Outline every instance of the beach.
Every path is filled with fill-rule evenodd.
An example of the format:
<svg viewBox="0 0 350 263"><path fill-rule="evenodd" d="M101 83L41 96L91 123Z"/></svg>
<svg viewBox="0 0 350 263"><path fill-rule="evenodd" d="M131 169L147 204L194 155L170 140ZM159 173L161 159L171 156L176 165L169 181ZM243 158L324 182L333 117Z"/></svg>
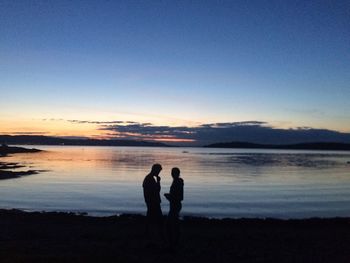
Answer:
<svg viewBox="0 0 350 263"><path fill-rule="evenodd" d="M0 209L0 262L198 262L345 262L350 260L350 217L331 216L333 210L329 210L328 217L305 217L297 219L280 219L265 217L263 213L247 217L230 212L231 218L190 215L184 212L180 221L181 237L180 245L169 250L166 239L162 239L157 245L151 244L147 234L147 222L144 214L146 208L141 197L137 199L140 205L137 213L120 213L117 204L112 202L115 210L109 209L107 215L99 212L97 217L86 208L89 203L86 199L81 199L82 208L74 212L58 212L57 203L53 202L52 208L41 212L38 199L28 199L23 196L32 184L24 184L21 191L8 192L11 186L19 185L24 182L43 182L40 173L26 177L2 181L2 197L5 201L3 208L9 209ZM38 152L29 155L18 153L9 159L4 158L2 164L4 170L21 170L22 166L33 166L34 159L43 156L48 159L50 153ZM144 158L154 151L147 149L122 149L109 149L114 154L119 153L117 163L122 163L122 158L127 154ZM120 190L120 183L109 189L104 182L100 191L96 188L99 184L95 182L90 186L95 188L94 197L97 208L107 200L96 197L100 194L109 190L115 195ZM11 208L5 199L14 195L22 204L28 200L33 204L27 211ZM180 150L167 150L168 158L188 156ZM49 200L51 194L38 187L32 196L42 195ZM121 199L126 206L133 196L130 192ZM79 159L88 160L87 150L78 149L81 153ZM104 177L105 181L111 183L115 178L112 174ZM69 159L69 163L81 165L82 161ZM162 203L164 216L168 211L166 202ZM72 198L67 201L72 207L78 203ZM91 178L102 180L98 176L102 170ZM73 180L64 186L77 185ZM44 176L52 177L49 172L42 172ZM289 216L288 209L279 210ZM218 210L225 211L225 207L219 206ZM68 151L61 149L67 158ZM104 148L98 150L102 153L107 152ZM68 160L60 159L60 165ZM132 158L128 158L125 162L129 163ZM73 149L71 153L76 153L77 149ZM91 160L82 162L91 164ZM61 176L54 180L63 180ZM68 189L66 193L75 193ZM54 186L59 184L48 182ZM100 164L94 160L93 164ZM184 205L189 198L185 198ZM231 202L237 202L236 198ZM185 179L191 182L190 178Z"/></svg>
<svg viewBox="0 0 350 263"><path fill-rule="evenodd" d="M350 242L350 218L316 219L290 220L262 219L215 219L186 217L181 222L181 245L174 251L170 251L163 247L149 247L145 227L145 217L138 215L127 215L104 217L94 217L69 213L55 213L25 212L17 210L0 210L0 262L7 262L177 262L344 262L349 262L350 254L349 246Z"/></svg>

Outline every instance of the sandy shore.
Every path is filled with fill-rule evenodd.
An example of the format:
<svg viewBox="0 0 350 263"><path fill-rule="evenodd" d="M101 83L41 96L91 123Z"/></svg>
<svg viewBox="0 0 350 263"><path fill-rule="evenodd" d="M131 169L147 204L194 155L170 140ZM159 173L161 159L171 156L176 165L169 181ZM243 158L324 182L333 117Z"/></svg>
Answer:
<svg viewBox="0 0 350 263"><path fill-rule="evenodd" d="M145 230L145 217L138 215L128 215L108 217L94 217L64 213L28 213L15 210L0 210L0 262L138 262L345 262L350 262L350 218L293 220L255 219L235 219L213 220L202 218L186 218L181 221L182 237L182 243L177 252L171 252L162 248L149 248Z"/></svg>

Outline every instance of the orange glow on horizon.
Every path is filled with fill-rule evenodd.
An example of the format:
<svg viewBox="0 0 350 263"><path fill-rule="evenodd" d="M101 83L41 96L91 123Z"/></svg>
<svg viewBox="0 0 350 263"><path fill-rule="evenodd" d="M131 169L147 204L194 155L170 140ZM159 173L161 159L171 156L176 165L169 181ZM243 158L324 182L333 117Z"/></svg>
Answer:
<svg viewBox="0 0 350 263"><path fill-rule="evenodd" d="M113 132L100 130L98 124L84 123L74 123L60 119L48 119L46 120L19 120L15 122L11 121L0 121L0 135L30 135L62 137L86 137L86 138L102 140L119 139L145 141L174 142L194 142L194 139L178 138L171 135L146 135L141 133L131 132Z"/></svg>
<svg viewBox="0 0 350 263"><path fill-rule="evenodd" d="M16 118L13 116L5 118L5 117L0 118L0 135L37 135L61 137L84 137L94 139L117 139L145 141L172 142L176 143L187 142L189 143L197 141L191 138L191 132L183 131L182 136L190 138L179 138L173 134L168 135L163 133L158 134L150 133L151 134L127 131L123 132L103 130L101 124L88 122L84 123L72 122L62 118L52 119L48 118L44 119L33 119L21 117ZM319 129L328 129L346 133L350 133L350 128L348 127L346 122L335 122L324 123L312 126L312 128ZM295 122L289 121L281 122L275 121L277 122L267 122L272 126L270 127L285 129L296 129ZM148 126L161 126L178 127L165 124L161 125L152 123ZM103 119L104 122L112 121L114 119ZM299 126L308 126L301 121ZM127 120L126 122L119 125L128 125ZM192 127L197 127L195 126L179 125L181 126ZM214 123L209 121L206 123ZM336 123L339 126L335 127Z"/></svg>
<svg viewBox="0 0 350 263"><path fill-rule="evenodd" d="M76 125L63 121L53 121L33 120L19 119L15 122L7 120L3 121L0 120L0 134L17 135L34 135L57 136L71 136L88 137L92 136L96 134L96 125L84 126Z"/></svg>

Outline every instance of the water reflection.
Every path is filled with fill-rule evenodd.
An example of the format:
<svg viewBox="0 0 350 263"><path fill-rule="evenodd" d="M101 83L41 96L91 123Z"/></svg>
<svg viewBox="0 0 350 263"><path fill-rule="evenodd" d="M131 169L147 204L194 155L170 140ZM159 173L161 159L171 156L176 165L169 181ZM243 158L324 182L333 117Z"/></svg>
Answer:
<svg viewBox="0 0 350 263"><path fill-rule="evenodd" d="M0 182L0 206L36 210L56 210L85 211L101 215L125 212L144 212L141 182L153 163L161 163L163 167L162 175L162 193L168 190L171 183L170 171L173 166L180 167L186 183L185 187L184 214L193 214L211 216L259 216L296 217L349 215L350 194L348 190L350 185L349 166L350 154L345 152L329 152L270 150L244 150L196 148L150 148L128 147L48 147L35 146L47 151L29 154L20 154L2 158L3 162L19 162L24 165L30 165L33 169L48 170L48 172L14 180ZM163 201L164 211L167 210L167 202Z"/></svg>

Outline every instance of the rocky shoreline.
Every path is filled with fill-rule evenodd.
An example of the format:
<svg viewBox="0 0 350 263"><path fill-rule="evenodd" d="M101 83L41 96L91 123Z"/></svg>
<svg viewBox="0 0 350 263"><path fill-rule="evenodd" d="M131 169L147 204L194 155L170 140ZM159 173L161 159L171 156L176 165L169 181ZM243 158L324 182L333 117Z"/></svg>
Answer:
<svg viewBox="0 0 350 263"><path fill-rule="evenodd" d="M39 170L23 170L19 171L16 169L22 169L26 166L16 162L0 162L0 180L19 178L23 176L31 175L36 174L40 172ZM38 149L33 148L31 149L20 147L11 147L4 144L0 146L0 157L5 157L11 154L24 153L35 153L43 151Z"/></svg>
<svg viewBox="0 0 350 263"><path fill-rule="evenodd" d="M7 156L8 154L23 153L33 153L43 151L38 149L32 148L31 149L20 147L8 146L4 144L3 143L0 147L0 156Z"/></svg>
<svg viewBox="0 0 350 263"><path fill-rule="evenodd" d="M17 210L0 210L0 262L7 262L177 262L327 262L348 262L350 255L350 218L288 220L268 219L215 219L188 217L181 220L182 243L176 250L170 251L162 246L150 246L146 234L146 220L144 216L138 215L127 215L104 217L95 217L70 213L46 212L25 212Z"/></svg>

